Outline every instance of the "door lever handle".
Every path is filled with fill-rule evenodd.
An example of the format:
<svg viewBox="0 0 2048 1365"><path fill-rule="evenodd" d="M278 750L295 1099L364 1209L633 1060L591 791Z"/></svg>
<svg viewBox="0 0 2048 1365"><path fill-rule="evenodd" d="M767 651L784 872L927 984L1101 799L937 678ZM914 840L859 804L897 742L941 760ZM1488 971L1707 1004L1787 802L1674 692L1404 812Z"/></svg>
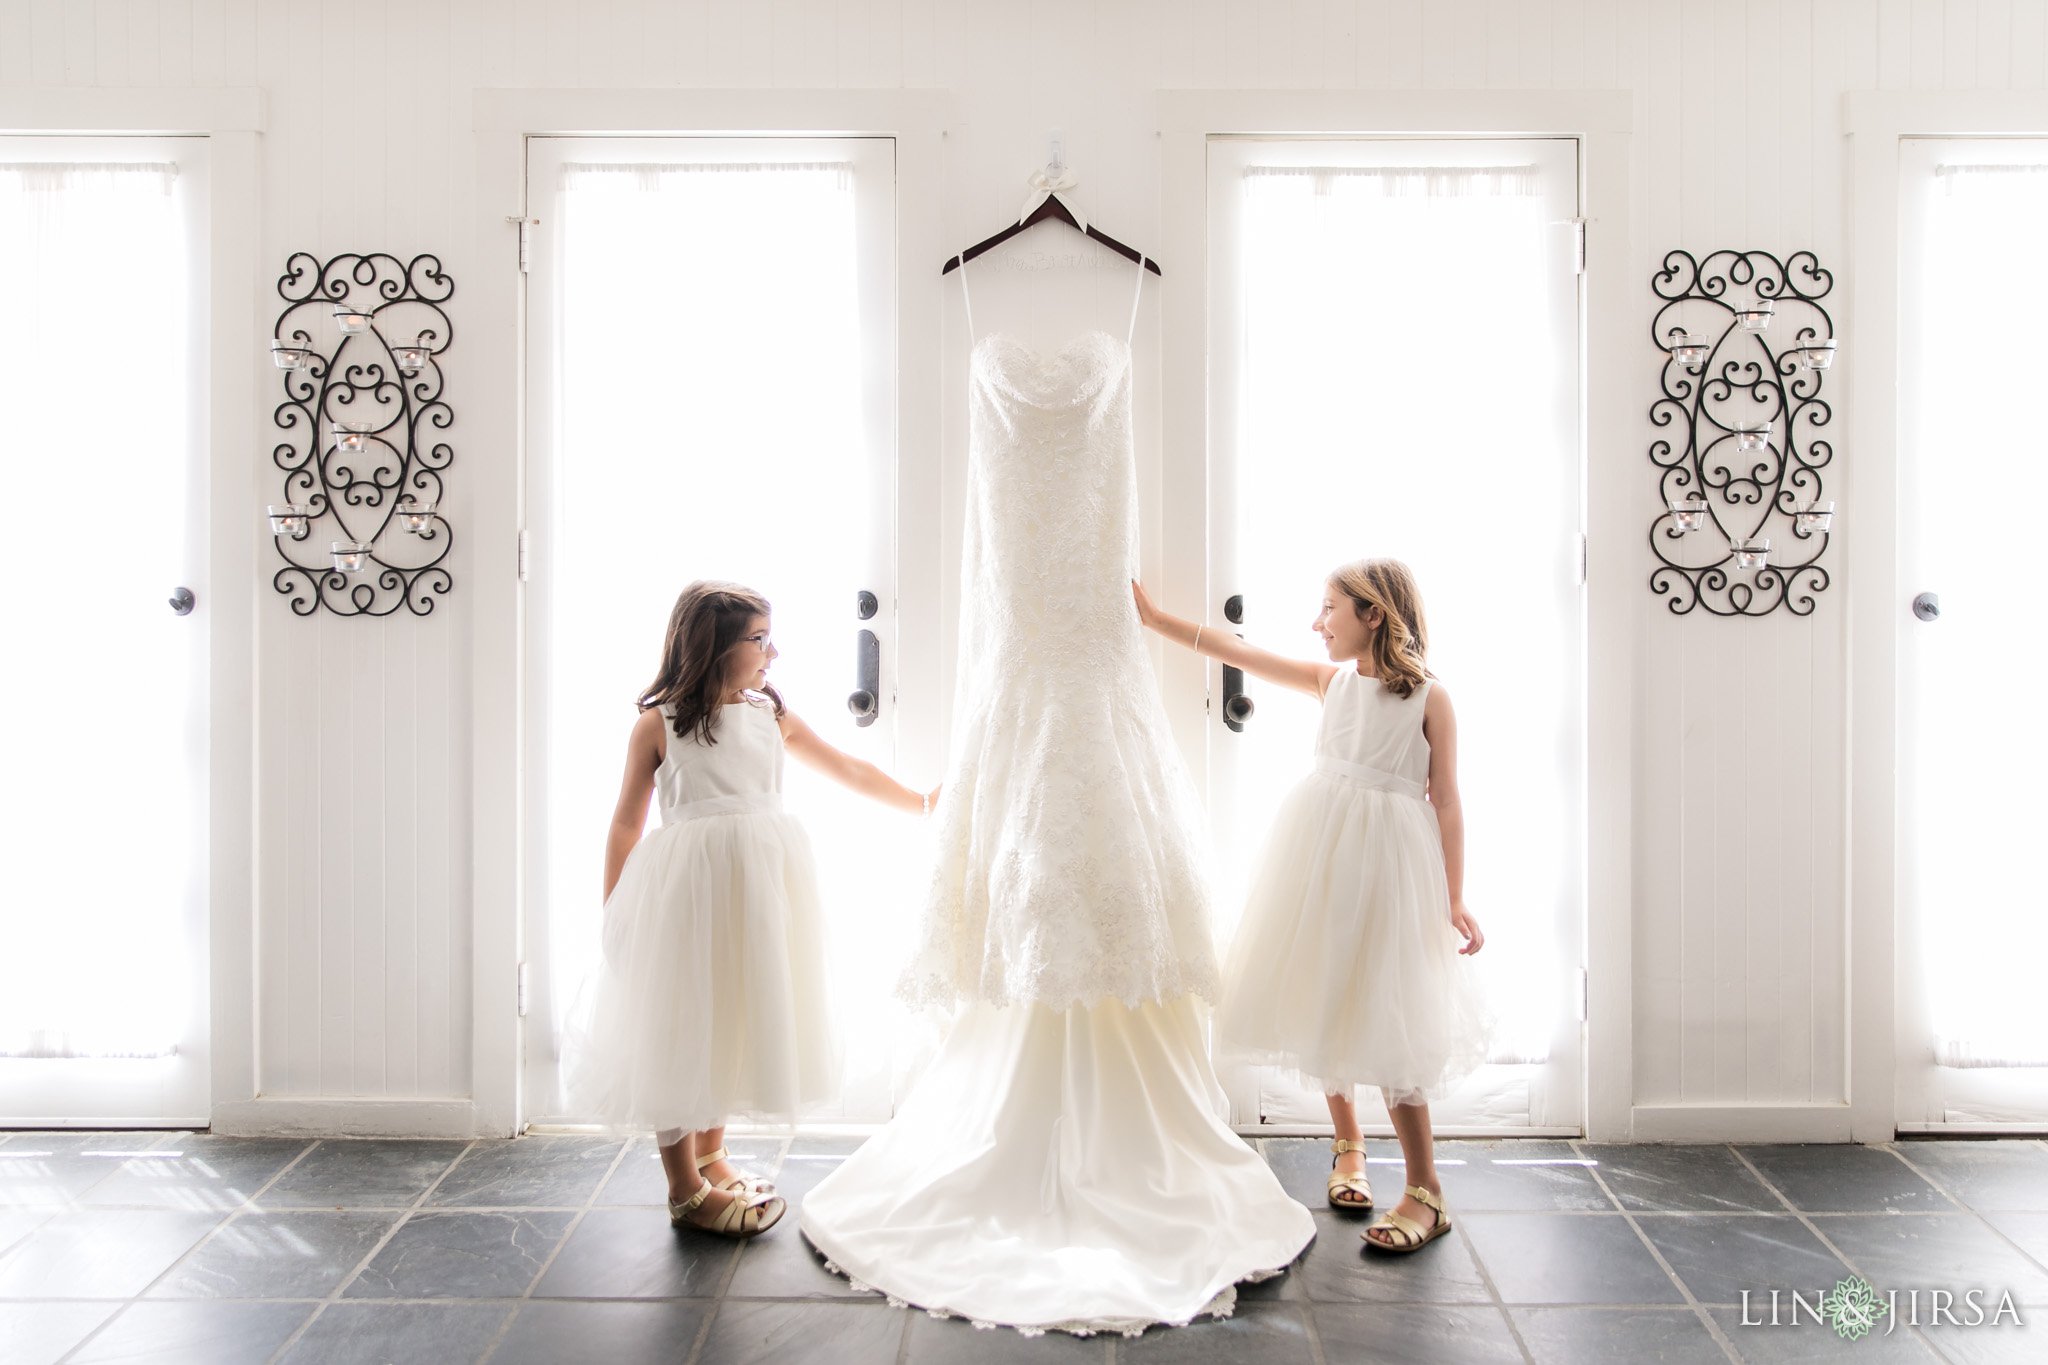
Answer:
<svg viewBox="0 0 2048 1365"><path fill-rule="evenodd" d="M866 728L878 719L881 688L879 639L873 631L863 628L856 635L856 689L849 695L847 704L857 726ZM857 596L857 617L862 620L872 619L878 611L878 601L873 593L863 590Z"/></svg>

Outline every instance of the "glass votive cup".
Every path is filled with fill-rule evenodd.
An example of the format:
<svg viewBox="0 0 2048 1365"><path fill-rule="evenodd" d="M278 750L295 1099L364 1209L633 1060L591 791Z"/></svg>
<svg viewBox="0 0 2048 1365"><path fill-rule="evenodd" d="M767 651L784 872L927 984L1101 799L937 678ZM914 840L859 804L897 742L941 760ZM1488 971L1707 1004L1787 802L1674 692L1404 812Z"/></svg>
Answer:
<svg viewBox="0 0 2048 1365"><path fill-rule="evenodd" d="M1751 303L1733 310L1735 321L1742 330L1753 332L1762 332L1768 328L1774 313L1774 302L1769 299L1758 299Z"/></svg>
<svg viewBox="0 0 2048 1365"><path fill-rule="evenodd" d="M281 342L273 342L270 349L271 356L276 367L285 370L298 370L309 364L315 353L309 348L296 346Z"/></svg>
<svg viewBox="0 0 2048 1365"><path fill-rule="evenodd" d="M1766 568L1770 546L1769 537L1743 537L1732 539L1730 543L1737 568L1743 570L1757 570Z"/></svg>
<svg viewBox="0 0 2048 1365"><path fill-rule="evenodd" d="M400 501L394 510L402 529L413 534L419 534L427 530L436 514L436 504L408 498Z"/></svg>
<svg viewBox="0 0 2048 1365"><path fill-rule="evenodd" d="M395 347L393 353L395 362L402 372L408 374L416 374L424 368L430 353L426 347L417 344Z"/></svg>
<svg viewBox="0 0 2048 1365"><path fill-rule="evenodd" d="M309 518L309 509L301 505L266 505L266 512L271 532L275 535L287 535L297 537L303 535Z"/></svg>
<svg viewBox="0 0 2048 1365"><path fill-rule="evenodd" d="M331 553L334 570L346 573L360 572L373 546L370 542L348 541L336 541L331 543Z"/></svg>
<svg viewBox="0 0 2048 1365"><path fill-rule="evenodd" d="M1795 528L1800 534L1805 535L1830 531L1836 505L1833 500L1812 502L1795 510L1794 519Z"/></svg>
<svg viewBox="0 0 2048 1365"><path fill-rule="evenodd" d="M1768 447L1774 424L1766 422L1755 428L1736 429L1734 433L1738 450L1747 453L1762 451Z"/></svg>
<svg viewBox="0 0 2048 1365"><path fill-rule="evenodd" d="M1672 500L1668 503L1674 529L1681 533L1691 533L1700 530L1705 524L1707 516L1707 502L1703 497L1695 497Z"/></svg>
<svg viewBox="0 0 2048 1365"><path fill-rule="evenodd" d="M1709 347L1702 343L1686 341L1674 344L1670 352L1673 359L1690 371L1697 373L1709 354Z"/></svg>
<svg viewBox="0 0 2048 1365"><path fill-rule="evenodd" d="M1836 340L1830 339L1825 341L1812 343L1799 348L1797 352L1798 363L1807 370L1826 370L1830 368L1835 357L1837 346Z"/></svg>
<svg viewBox="0 0 2048 1365"><path fill-rule="evenodd" d="M372 315L368 312L345 305L337 305L333 311L333 316L341 333L345 335L354 335L364 333L370 329L373 319Z"/></svg>
<svg viewBox="0 0 2048 1365"><path fill-rule="evenodd" d="M332 429L337 451L352 454L360 454L366 448L366 435L370 426L366 423L348 422L336 422Z"/></svg>

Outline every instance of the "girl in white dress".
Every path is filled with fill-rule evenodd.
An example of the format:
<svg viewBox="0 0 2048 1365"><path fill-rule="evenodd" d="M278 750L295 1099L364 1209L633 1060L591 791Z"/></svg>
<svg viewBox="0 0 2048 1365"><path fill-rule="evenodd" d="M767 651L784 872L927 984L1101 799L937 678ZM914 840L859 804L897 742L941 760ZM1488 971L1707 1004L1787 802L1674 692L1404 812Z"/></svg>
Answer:
<svg viewBox="0 0 2048 1365"><path fill-rule="evenodd" d="M1274 683L1315 696L1324 706L1313 771L1287 796L1278 813L1226 966L1218 1043L1315 1079L1323 1086L1337 1136L1328 1196L1333 1207L1360 1213L1372 1207L1352 1089L1362 1083L1381 1087L1407 1167L1404 1198L1363 1233L1368 1245L1389 1252L1412 1252L1450 1229L1433 1160L1428 1101L1484 1060L1488 1024L1475 982L1458 958L1479 951L1484 937L1462 901L1463 827L1456 782L1456 728L1450 698L1425 670L1425 617L1411 572L1396 560L1370 558L1334 571L1313 624L1331 663L1287 659L1160 611L1134 583L1141 619L1160 635Z"/></svg>
<svg viewBox="0 0 2048 1365"><path fill-rule="evenodd" d="M930 809L931 800L823 741L785 705L766 675L778 652L770 638L770 606L759 594L733 583L695 582L682 591L669 618L659 677L642 694L606 848L603 960L574 1013L564 1041L564 1080L577 1111L612 1124L654 1128L667 1180L671 1221L737 1238L765 1232L786 1210L770 1184L744 1176L728 1163L722 1133L729 1114L784 1120L835 1093L840 1075L829 1022L817 880L807 835L780 804L784 750L861 794L911 813ZM662 824L643 839L649 799L658 793Z"/></svg>

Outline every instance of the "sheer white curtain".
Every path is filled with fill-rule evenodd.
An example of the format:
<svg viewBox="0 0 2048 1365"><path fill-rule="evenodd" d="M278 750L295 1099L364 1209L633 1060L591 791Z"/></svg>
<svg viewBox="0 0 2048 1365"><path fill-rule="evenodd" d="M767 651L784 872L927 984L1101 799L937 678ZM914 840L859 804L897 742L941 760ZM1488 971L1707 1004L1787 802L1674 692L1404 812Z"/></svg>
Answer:
<svg viewBox="0 0 2048 1365"><path fill-rule="evenodd" d="M1926 206L1924 249L1908 266L1918 324L1903 337L1906 381L1916 387L1904 452L1905 556L1929 575L1905 590L1939 589L1943 612L1937 624L1906 628L1901 821L1909 833L1904 886L1919 926L1922 980L1938 1063L1960 1067L2048 1066L2048 1030L2042 1023L2038 972L2048 956L2048 924L2035 855L2048 809L2038 778L2048 763L2048 722L2029 638L2037 632L2035 521L2025 497L2041 472L2038 323L2048 312L2048 281L2036 267L2048 214L2048 164L1954 164L1936 166Z"/></svg>
<svg viewBox="0 0 2048 1365"><path fill-rule="evenodd" d="M1569 413L1559 410L1558 304L1552 285L1561 241L1532 166L1386 168L1250 166L1243 189L1244 341L1238 496L1248 639L1294 656L1313 656L1320 642L1309 633L1327 573L1345 559L1391 555L1415 570L1429 616L1432 666L1457 703L1460 776L1470 841L1466 896L1490 940L1478 963L1501 1019L1495 1061L1542 1061L1564 1016L1557 926L1576 896L1578 631L1569 538L1580 522ZM1239 792L1239 827L1264 829L1275 796L1305 771L1318 719L1315 708L1274 696L1248 726Z"/></svg>
<svg viewBox="0 0 2048 1365"><path fill-rule="evenodd" d="M863 388L869 368L890 363L892 319L862 317L854 164L764 161L562 165L553 231L559 232L559 324L555 456L546 496L552 539L540 548L549 607L546 780L551 1009L557 1024L597 950L604 829L615 801L635 695L655 677L667 615L679 590L695 577L733 579L762 591L774 605L773 634L782 653L770 676L789 704L830 742L887 763L886 726L857 732L845 707L853 683L854 595L864 563L891 529L873 516L875 481L893 467L891 451L877 449ZM850 1071L888 1066L886 991L900 947L890 935L908 898L900 893L902 819L846 793L790 762L785 804L806 820L827 886L835 1001Z"/></svg>
<svg viewBox="0 0 2048 1365"><path fill-rule="evenodd" d="M0 580L10 584L7 701L0 723L0 868L0 1057L148 1057L172 1052L193 985L179 968L194 823L181 782L190 673L176 665L179 621L163 604L184 555L192 377L189 245L173 202L175 164L0 163L0 407L5 413L10 518L0 541Z"/></svg>

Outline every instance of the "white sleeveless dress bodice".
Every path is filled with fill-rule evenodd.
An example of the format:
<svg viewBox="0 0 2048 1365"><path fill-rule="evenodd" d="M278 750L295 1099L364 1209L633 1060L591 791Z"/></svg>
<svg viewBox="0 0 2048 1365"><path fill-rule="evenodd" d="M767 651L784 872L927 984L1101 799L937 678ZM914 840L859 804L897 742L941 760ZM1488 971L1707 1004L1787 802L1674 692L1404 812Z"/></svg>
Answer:
<svg viewBox="0 0 2048 1365"><path fill-rule="evenodd" d="M657 803L663 826L715 813L779 810L785 752L778 725L769 706L750 702L728 703L721 708L716 744L706 745L674 736L672 725L665 730L667 741L664 757L655 774Z"/></svg>

